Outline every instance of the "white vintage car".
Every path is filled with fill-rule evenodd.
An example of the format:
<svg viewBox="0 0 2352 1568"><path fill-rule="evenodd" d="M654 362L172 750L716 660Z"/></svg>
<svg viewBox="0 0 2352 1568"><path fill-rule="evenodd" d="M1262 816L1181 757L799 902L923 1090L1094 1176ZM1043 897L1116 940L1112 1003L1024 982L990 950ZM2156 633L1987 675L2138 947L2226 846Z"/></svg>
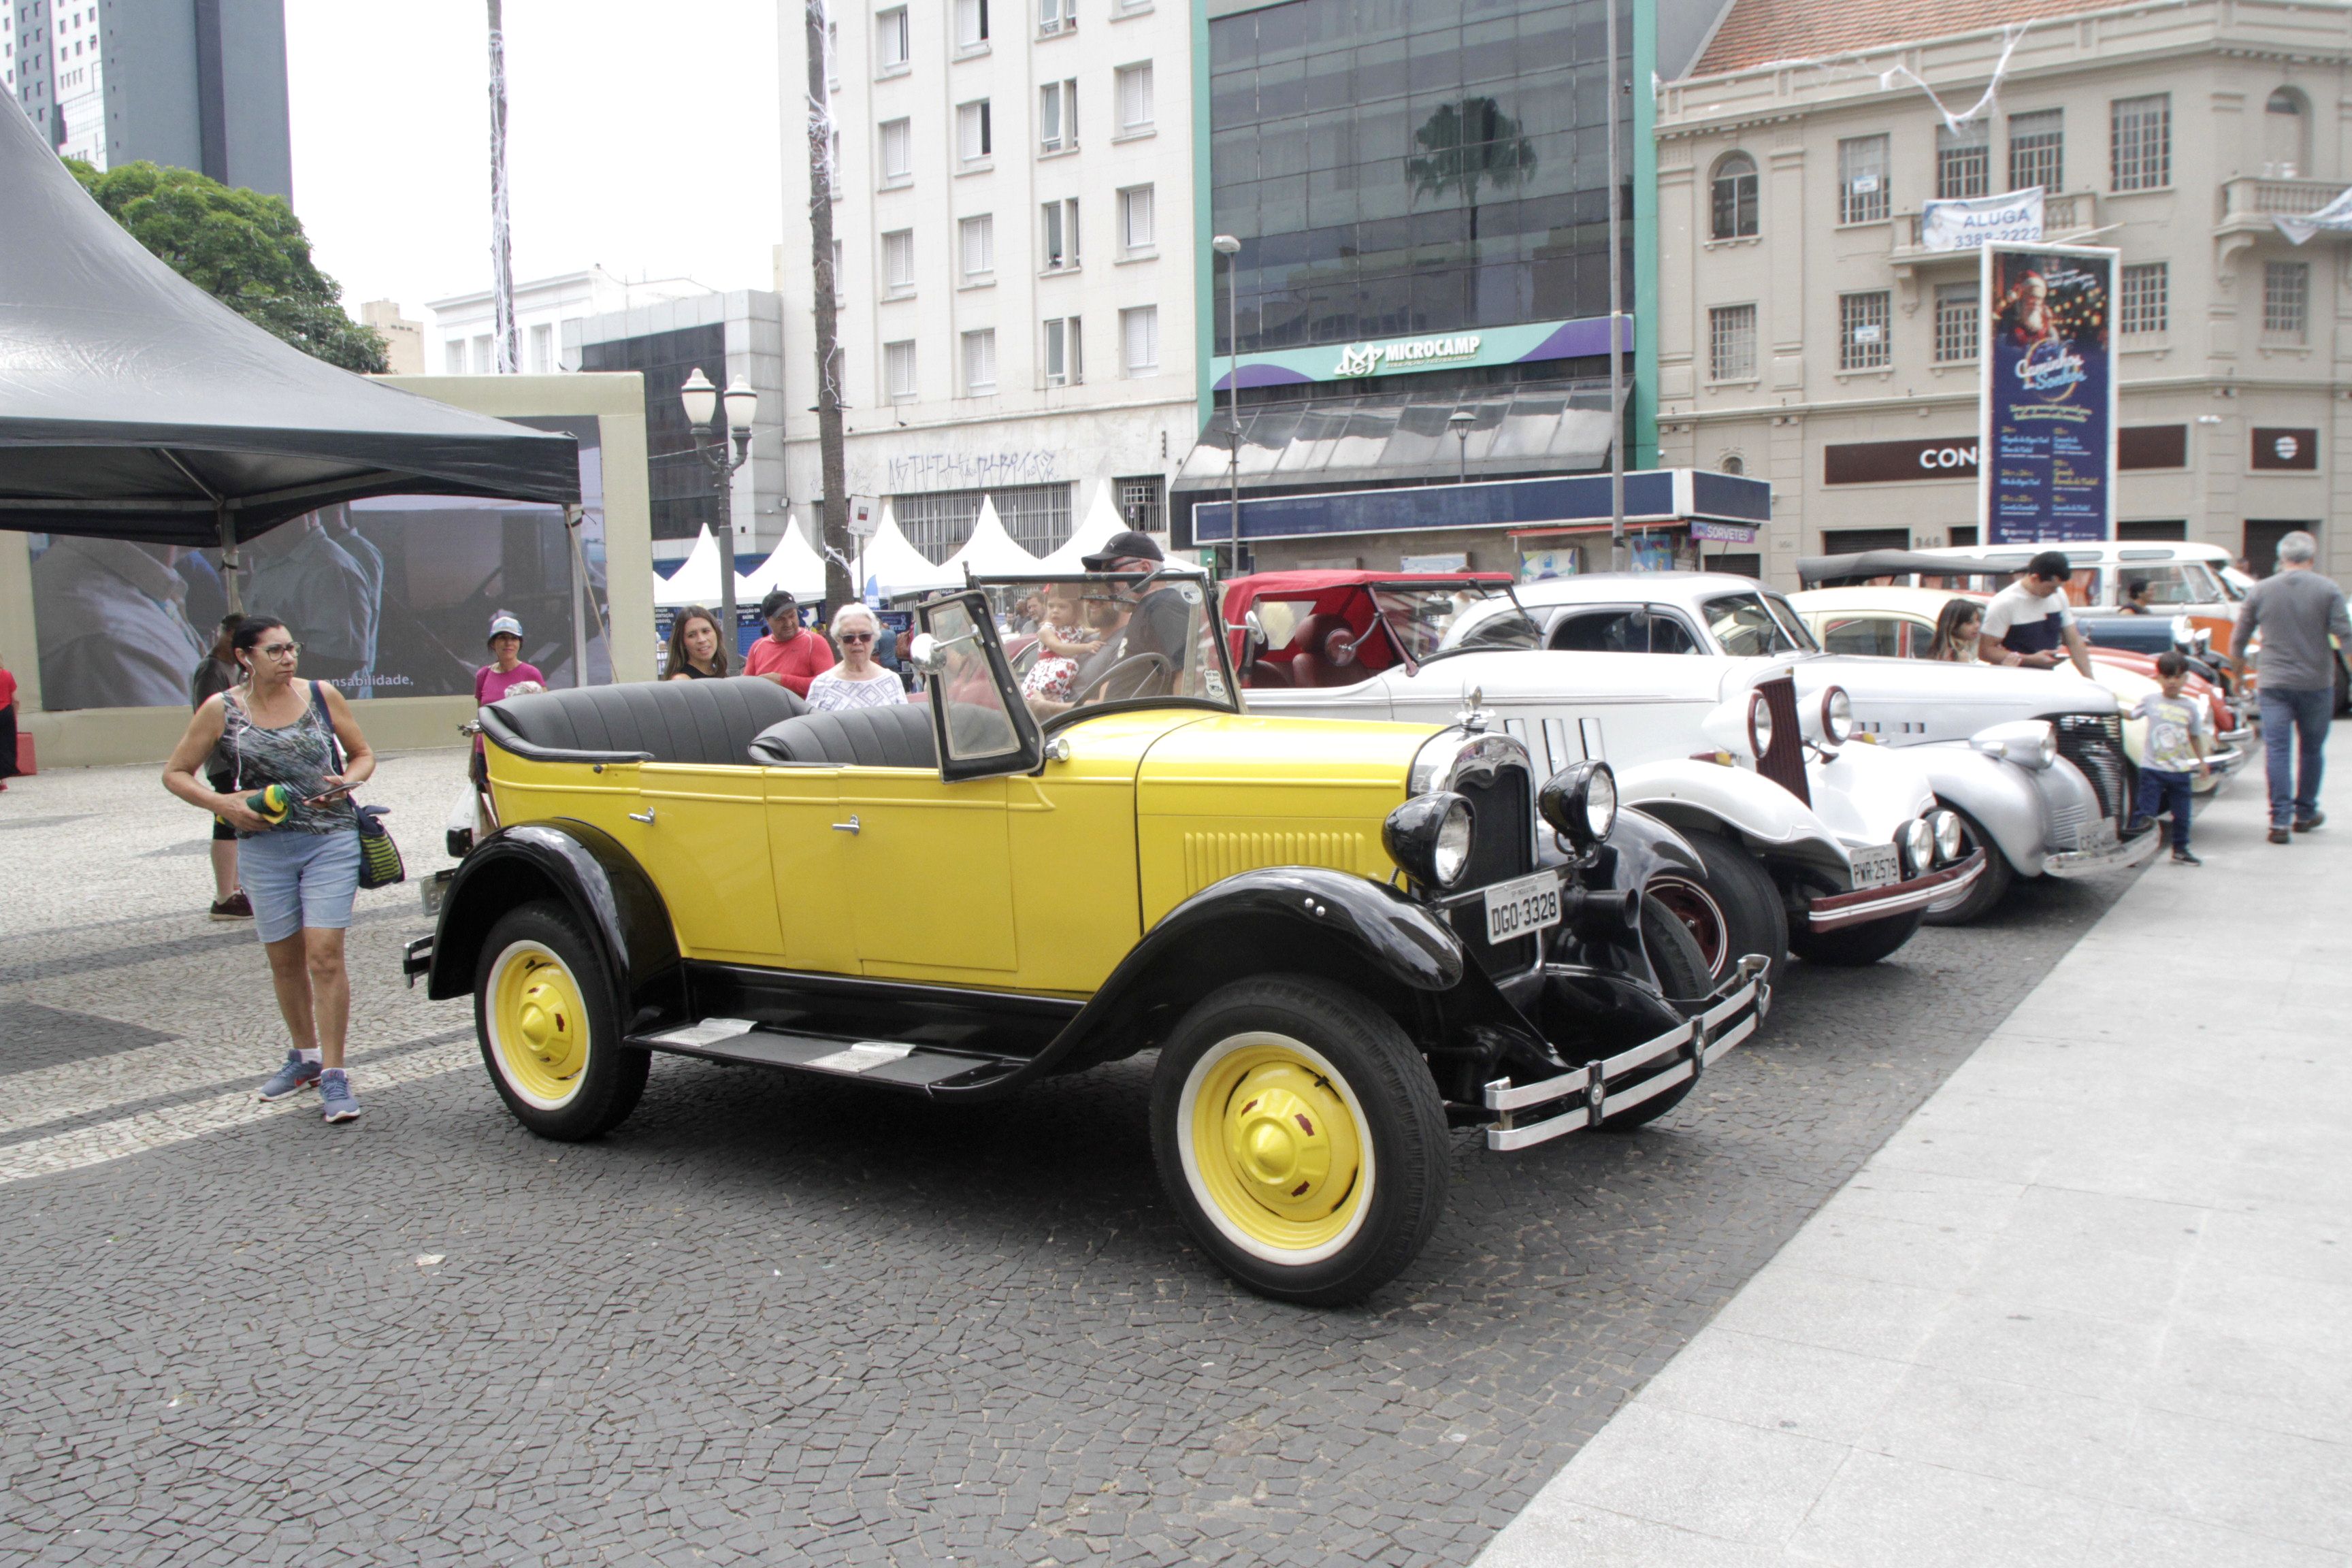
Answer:
<svg viewBox="0 0 2352 1568"><path fill-rule="evenodd" d="M1846 745L1852 725L1843 697L1825 690L1802 704L1786 669L1712 657L1669 660L1612 653L1570 662L1548 654L1505 579L1294 571L1242 577L1225 585L1224 610L1248 706L1254 711L1452 723L1466 710L1487 713L1549 770L1588 758L1610 763L1621 802L1676 828L1696 852L1696 870L1654 879L1647 889L1685 922L1717 976L1747 952L1848 964L1875 963L1909 939L1928 905L1971 892L1989 867L1955 814L1938 808L1925 770L1886 749Z"/></svg>
<svg viewBox="0 0 2352 1568"><path fill-rule="evenodd" d="M1583 653L1623 647L1655 654L1711 655L1789 672L1801 703L1817 702L1832 688L1845 692L1859 736L1913 758L1928 774L1938 800L1961 816L1969 842L1994 848L1984 876L1970 890L1939 901L1927 917L1937 923L1964 923L1990 910L2017 877L2079 877L2139 865L2158 847L2154 830L2125 838L2136 780L2124 749L2119 707L2110 690L2065 668L2041 671L1822 653L1801 616L1785 596L1741 575L1699 573L1596 574L1524 585L1518 594L1550 650Z"/></svg>

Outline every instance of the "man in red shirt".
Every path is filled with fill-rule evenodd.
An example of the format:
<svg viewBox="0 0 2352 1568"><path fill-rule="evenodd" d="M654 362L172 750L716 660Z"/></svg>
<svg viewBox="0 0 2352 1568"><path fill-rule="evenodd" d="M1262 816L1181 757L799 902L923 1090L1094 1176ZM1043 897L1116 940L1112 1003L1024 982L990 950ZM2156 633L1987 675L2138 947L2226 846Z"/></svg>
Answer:
<svg viewBox="0 0 2352 1568"><path fill-rule="evenodd" d="M752 643L744 663L744 674L775 681L805 700L812 678L835 666L837 658L824 636L802 626L797 602L792 595L780 589L772 591L761 601L761 614L769 632Z"/></svg>

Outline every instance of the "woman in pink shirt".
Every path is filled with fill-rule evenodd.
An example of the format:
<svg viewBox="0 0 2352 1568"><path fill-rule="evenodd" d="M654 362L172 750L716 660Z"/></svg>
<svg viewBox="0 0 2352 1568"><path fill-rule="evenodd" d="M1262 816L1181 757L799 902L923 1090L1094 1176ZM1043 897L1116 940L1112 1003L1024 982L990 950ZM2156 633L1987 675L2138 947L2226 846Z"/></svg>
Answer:
<svg viewBox="0 0 2352 1568"><path fill-rule="evenodd" d="M538 668L520 658L523 630L517 617L503 609L493 616L488 643L494 663L477 670L475 683L478 706L499 701L517 687L528 682L543 690L546 678Z"/></svg>
<svg viewBox="0 0 2352 1568"><path fill-rule="evenodd" d="M824 635L802 627L797 602L792 595L781 589L772 591L761 603L761 616L770 630L753 642L745 658L744 674L776 681L799 697L806 699L813 678L835 665L836 656Z"/></svg>

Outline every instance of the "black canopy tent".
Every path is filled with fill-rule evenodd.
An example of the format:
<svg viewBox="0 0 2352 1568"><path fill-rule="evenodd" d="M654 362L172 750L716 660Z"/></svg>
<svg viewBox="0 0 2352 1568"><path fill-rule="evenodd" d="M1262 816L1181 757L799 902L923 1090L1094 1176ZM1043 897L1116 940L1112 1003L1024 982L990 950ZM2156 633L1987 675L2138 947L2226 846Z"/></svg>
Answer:
<svg viewBox="0 0 2352 1568"><path fill-rule="evenodd" d="M573 505L580 500L576 444L571 436L543 432L452 407L325 364L253 325L170 269L92 202L22 114L0 111L0 528L233 551L236 543L317 509L373 495L429 493Z"/></svg>

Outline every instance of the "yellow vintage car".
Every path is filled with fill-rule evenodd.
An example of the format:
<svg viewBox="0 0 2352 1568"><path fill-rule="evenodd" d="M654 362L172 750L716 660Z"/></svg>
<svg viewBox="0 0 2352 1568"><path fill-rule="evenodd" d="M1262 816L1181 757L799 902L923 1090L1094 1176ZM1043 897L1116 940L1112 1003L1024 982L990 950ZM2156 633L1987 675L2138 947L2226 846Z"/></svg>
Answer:
<svg viewBox="0 0 2352 1568"><path fill-rule="evenodd" d="M1686 1095L1708 1063L1750 1033L1767 1000L1752 961L1713 991L1683 929L1641 888L1677 854L1671 831L1617 809L1606 764L1584 761L1539 782L1522 744L1470 714L1454 727L1253 717L1245 711L1201 581L1168 574L1056 580L1086 599L1104 638L1054 701L1023 691L995 617L1046 580L984 584L920 604L914 654L927 693L880 707L814 712L773 683L743 679L598 688L515 697L482 709L490 830L440 887L436 933L411 945L404 966L436 999L471 994L488 1077L518 1121L549 1139L593 1139L629 1116L655 1050L854 1080L880 1089L973 1102L1016 1094L1029 1080L1157 1049L1149 1121L1162 1184L1203 1248L1241 1283L1274 1297L1319 1305L1356 1300L1408 1267L1440 1218L1452 1129L1477 1129L1491 1150L1521 1150L1577 1130L1639 1126Z"/></svg>

